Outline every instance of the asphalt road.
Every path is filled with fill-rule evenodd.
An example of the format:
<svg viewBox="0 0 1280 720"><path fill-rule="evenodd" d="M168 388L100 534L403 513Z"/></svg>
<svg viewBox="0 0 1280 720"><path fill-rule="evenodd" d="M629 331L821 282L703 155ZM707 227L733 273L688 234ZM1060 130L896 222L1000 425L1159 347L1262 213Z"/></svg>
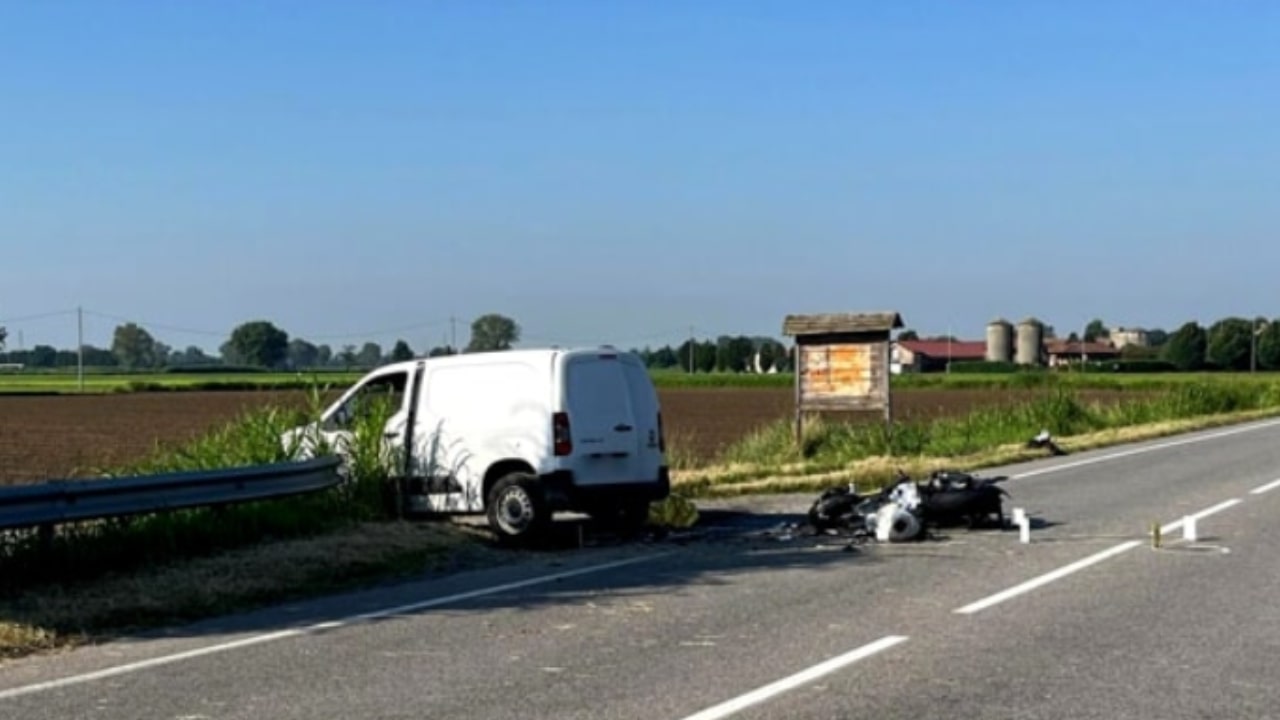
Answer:
<svg viewBox="0 0 1280 720"><path fill-rule="evenodd" d="M0 665L0 717L29 718L627 718L699 720L718 718L1148 718L1269 717L1280 714L1280 671L1270 664L1280 648L1280 565L1271 543L1280 539L1280 423L1261 423L990 471L1011 474L1009 507L1023 507L1033 520L1030 544L1019 543L1018 532L956 530L924 543L850 546L841 540L756 532L800 517L812 495L716 504L706 518L721 531L685 544L658 543L538 555L518 565L295 605L175 630L169 634ZM1179 519L1198 512L1196 541L1183 541ZM1152 521L1165 524L1165 547L1152 549L1148 533ZM735 504L777 513L732 513Z"/></svg>

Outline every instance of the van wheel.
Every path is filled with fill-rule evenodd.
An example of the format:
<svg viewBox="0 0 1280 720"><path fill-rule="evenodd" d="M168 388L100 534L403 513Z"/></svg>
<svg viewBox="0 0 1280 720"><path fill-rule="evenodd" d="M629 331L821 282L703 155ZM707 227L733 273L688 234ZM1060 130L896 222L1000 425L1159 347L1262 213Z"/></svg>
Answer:
<svg viewBox="0 0 1280 720"><path fill-rule="evenodd" d="M511 473L499 479L494 485L487 500L487 513L489 525L502 542L525 541L536 538L549 529L550 512L540 485L536 477L523 473Z"/></svg>

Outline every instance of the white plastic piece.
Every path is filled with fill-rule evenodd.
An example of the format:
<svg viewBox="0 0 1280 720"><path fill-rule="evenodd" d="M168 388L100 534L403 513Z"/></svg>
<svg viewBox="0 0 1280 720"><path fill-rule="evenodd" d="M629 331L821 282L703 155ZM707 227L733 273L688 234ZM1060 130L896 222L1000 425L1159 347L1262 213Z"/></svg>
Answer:
<svg viewBox="0 0 1280 720"><path fill-rule="evenodd" d="M889 542L894 516L899 507L892 503L888 503L877 510L876 540L882 542Z"/></svg>
<svg viewBox="0 0 1280 720"><path fill-rule="evenodd" d="M1019 507L1013 509L1013 522L1017 525L1021 525L1023 521L1026 517L1025 510Z"/></svg>
<svg viewBox="0 0 1280 720"><path fill-rule="evenodd" d="M1029 519L1024 513L1018 519L1020 542L1027 545L1030 542Z"/></svg>
<svg viewBox="0 0 1280 720"><path fill-rule="evenodd" d="M1196 516L1185 516L1183 522L1183 539L1189 542L1196 542L1197 540Z"/></svg>

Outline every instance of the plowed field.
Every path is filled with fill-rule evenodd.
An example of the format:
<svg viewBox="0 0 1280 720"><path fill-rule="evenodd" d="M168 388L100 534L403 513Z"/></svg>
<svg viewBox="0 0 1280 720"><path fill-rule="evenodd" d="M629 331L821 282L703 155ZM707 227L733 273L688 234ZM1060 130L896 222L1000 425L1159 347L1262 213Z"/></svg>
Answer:
<svg viewBox="0 0 1280 720"><path fill-rule="evenodd" d="M0 485L86 475L146 456L159 443L178 443L228 420L245 409L270 402L303 403L301 392L175 392L66 396L0 396ZM791 416L793 393L785 389L726 389L680 388L660 390L667 432L672 444L681 446L681 452L703 459L712 459L720 449L762 425ZM907 390L894 393L896 418L929 417L962 414L974 408L1026 400L1034 391L954 390ZM1123 394L1116 391L1085 392L1088 399L1115 400Z"/></svg>

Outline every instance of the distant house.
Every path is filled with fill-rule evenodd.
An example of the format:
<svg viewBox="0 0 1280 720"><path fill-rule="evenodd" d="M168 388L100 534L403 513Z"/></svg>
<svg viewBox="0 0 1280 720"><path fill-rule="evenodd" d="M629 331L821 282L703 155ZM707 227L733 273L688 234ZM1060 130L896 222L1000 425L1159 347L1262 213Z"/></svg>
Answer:
<svg viewBox="0 0 1280 720"><path fill-rule="evenodd" d="M1111 342L1117 350L1121 349L1127 345L1131 345L1145 347L1149 346L1149 339L1146 331L1138 328L1122 328L1112 328L1109 332L1109 338Z"/></svg>
<svg viewBox="0 0 1280 720"><path fill-rule="evenodd" d="M1054 339L1046 341L1045 346L1049 367L1056 367L1083 361L1111 360L1120 356L1120 350L1108 343L1075 341Z"/></svg>
<svg viewBox="0 0 1280 720"><path fill-rule="evenodd" d="M891 350L891 372L896 374L904 372L928 372L945 370L950 361L981 361L985 359L986 351L986 341L906 340L894 341Z"/></svg>

